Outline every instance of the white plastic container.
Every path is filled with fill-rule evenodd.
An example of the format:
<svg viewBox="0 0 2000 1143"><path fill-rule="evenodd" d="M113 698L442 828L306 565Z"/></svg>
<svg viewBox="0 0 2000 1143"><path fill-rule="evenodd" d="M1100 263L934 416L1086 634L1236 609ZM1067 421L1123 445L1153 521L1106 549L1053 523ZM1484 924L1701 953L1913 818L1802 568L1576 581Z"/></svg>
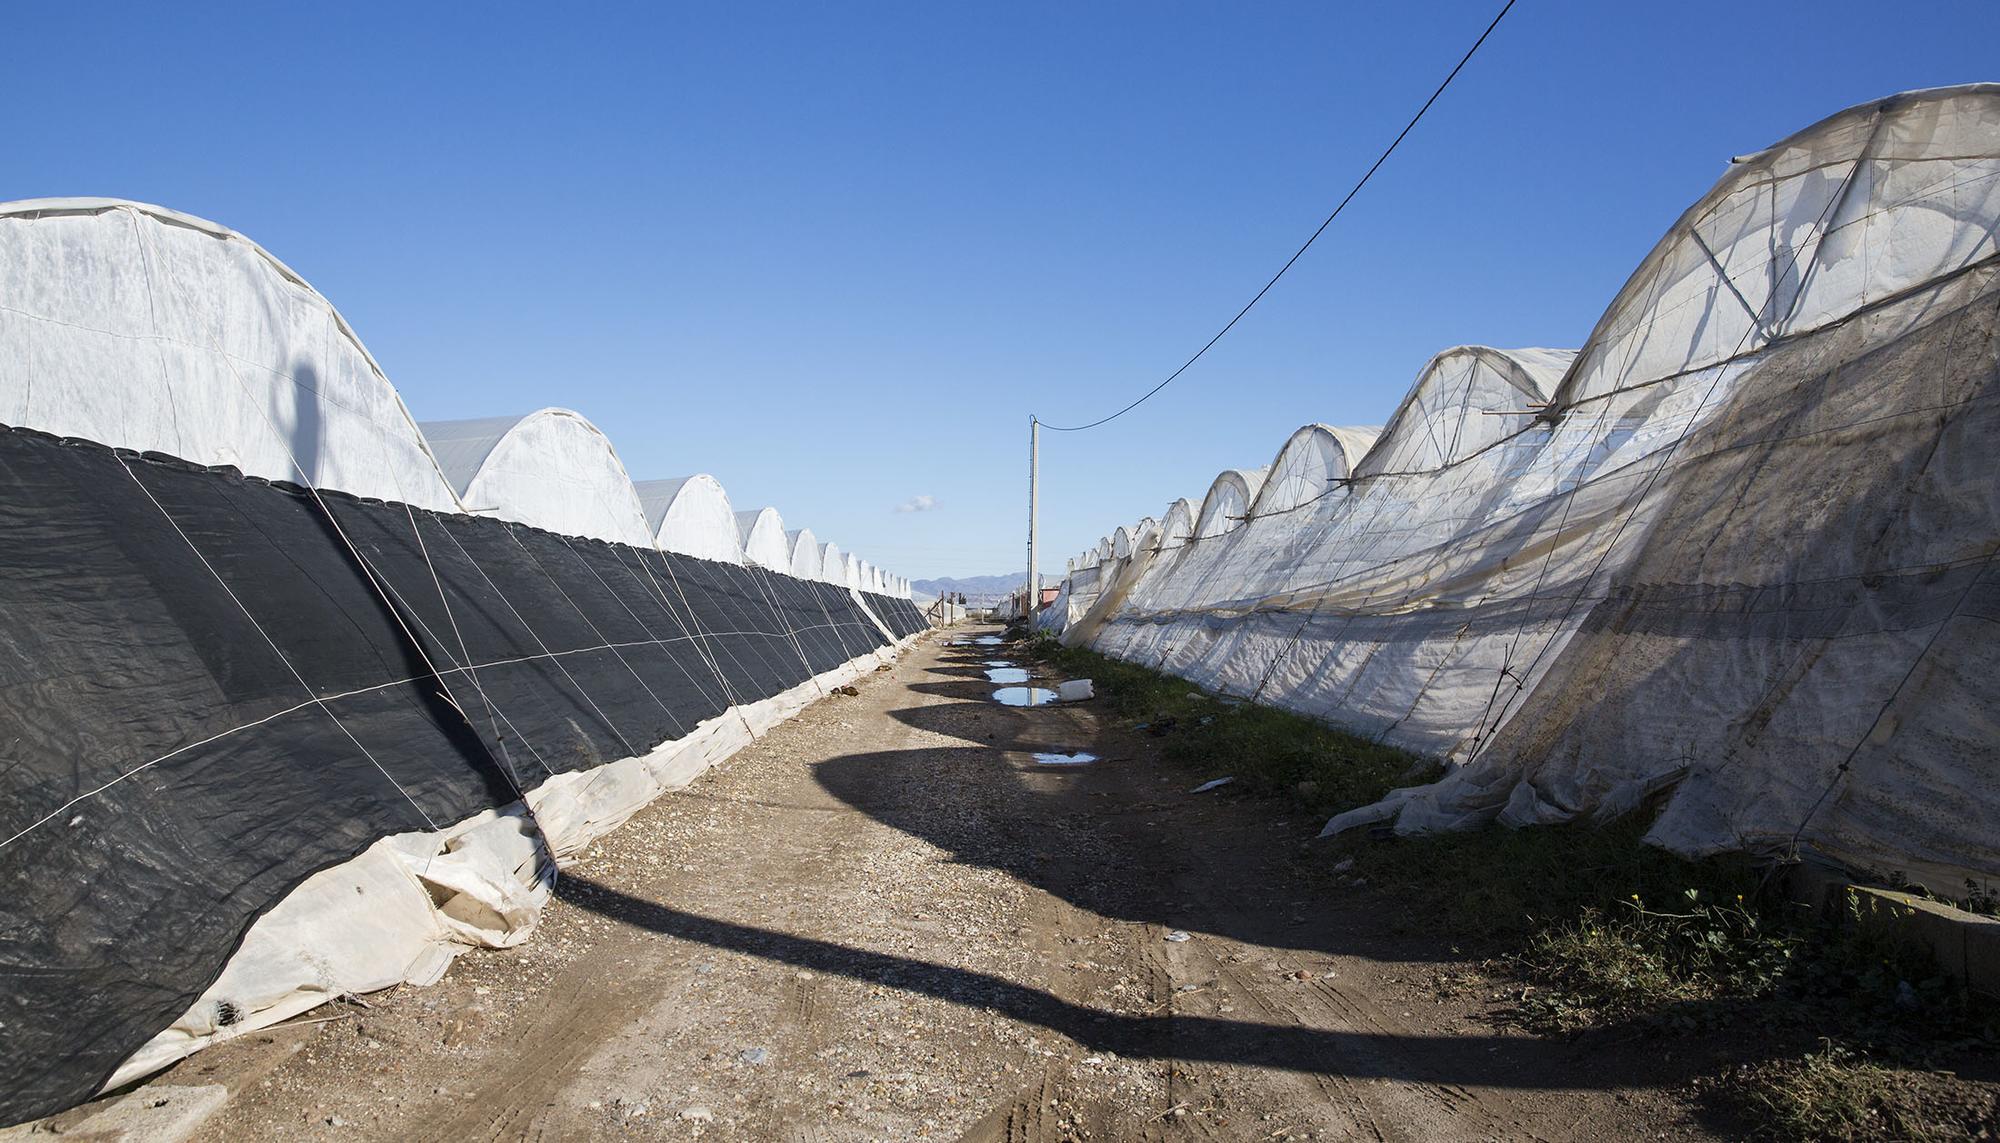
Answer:
<svg viewBox="0 0 2000 1143"><path fill-rule="evenodd" d="M1095 697L1091 679L1066 680L1058 686L1058 700L1066 702L1087 700Z"/></svg>

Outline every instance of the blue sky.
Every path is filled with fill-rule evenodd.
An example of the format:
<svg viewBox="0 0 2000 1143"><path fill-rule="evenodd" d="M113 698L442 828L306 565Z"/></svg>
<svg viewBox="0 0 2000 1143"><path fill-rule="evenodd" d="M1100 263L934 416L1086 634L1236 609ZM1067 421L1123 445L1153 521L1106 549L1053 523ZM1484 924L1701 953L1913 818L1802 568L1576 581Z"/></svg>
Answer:
<svg viewBox="0 0 2000 1143"><path fill-rule="evenodd" d="M556 404L577 408L609 432L635 478L713 472L741 507L766 505L886 567L914 576L1002 572L1022 562L1027 418L1093 420L1150 386L1203 343L1316 225L1498 9L1488 1L1426 5L1222 4L402 5L30 5L10 13L0 79L10 116L0 198L106 194L160 203L243 230L307 277L344 312L422 420L494 415ZM1576 346L1638 259L1735 154L1757 149L1842 107L1903 89L1999 78L2000 4L1611 3L1523 0L1427 119L1302 263L1210 356L1148 405L1099 431L1044 438L1042 535L1048 570L1113 527L1202 492L1220 467L1264 464L1299 423L1379 423L1432 352L1457 343Z"/></svg>

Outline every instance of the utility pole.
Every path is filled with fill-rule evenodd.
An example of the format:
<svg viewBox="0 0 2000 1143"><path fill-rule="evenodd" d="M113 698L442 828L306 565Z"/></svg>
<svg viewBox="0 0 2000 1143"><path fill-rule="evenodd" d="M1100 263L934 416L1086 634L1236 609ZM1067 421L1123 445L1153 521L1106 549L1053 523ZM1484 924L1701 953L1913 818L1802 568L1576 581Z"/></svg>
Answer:
<svg viewBox="0 0 2000 1143"><path fill-rule="evenodd" d="M1032 620L1039 603L1039 581L1037 561L1038 472L1039 420L1031 414L1029 469L1029 503L1028 520L1026 617Z"/></svg>

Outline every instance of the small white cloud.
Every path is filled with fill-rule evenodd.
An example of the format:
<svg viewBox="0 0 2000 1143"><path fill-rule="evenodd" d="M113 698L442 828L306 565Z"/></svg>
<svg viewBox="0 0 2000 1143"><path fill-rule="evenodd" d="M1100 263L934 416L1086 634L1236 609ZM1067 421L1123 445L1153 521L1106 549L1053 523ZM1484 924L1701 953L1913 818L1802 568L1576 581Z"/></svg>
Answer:
<svg viewBox="0 0 2000 1143"><path fill-rule="evenodd" d="M901 513L932 511L939 507L939 503L933 495L923 494L914 497L896 506L895 511Z"/></svg>

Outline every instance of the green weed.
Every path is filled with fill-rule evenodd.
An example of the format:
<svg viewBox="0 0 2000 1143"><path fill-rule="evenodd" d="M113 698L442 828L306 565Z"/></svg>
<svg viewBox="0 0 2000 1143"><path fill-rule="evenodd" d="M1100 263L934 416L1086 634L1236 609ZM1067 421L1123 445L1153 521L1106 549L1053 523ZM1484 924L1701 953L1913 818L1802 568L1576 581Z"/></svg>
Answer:
<svg viewBox="0 0 2000 1143"><path fill-rule="evenodd" d="M1102 706L1136 730L1162 738L1162 758L1186 770L1192 779L1233 778L1236 786L1250 793L1279 797L1325 817L1375 801L1397 786L1432 780L1440 770L1434 762L1289 712L1202 692L1187 681L1084 649L1068 648L1045 636L1021 644L1025 657L1056 667L1064 676L1091 679Z"/></svg>

